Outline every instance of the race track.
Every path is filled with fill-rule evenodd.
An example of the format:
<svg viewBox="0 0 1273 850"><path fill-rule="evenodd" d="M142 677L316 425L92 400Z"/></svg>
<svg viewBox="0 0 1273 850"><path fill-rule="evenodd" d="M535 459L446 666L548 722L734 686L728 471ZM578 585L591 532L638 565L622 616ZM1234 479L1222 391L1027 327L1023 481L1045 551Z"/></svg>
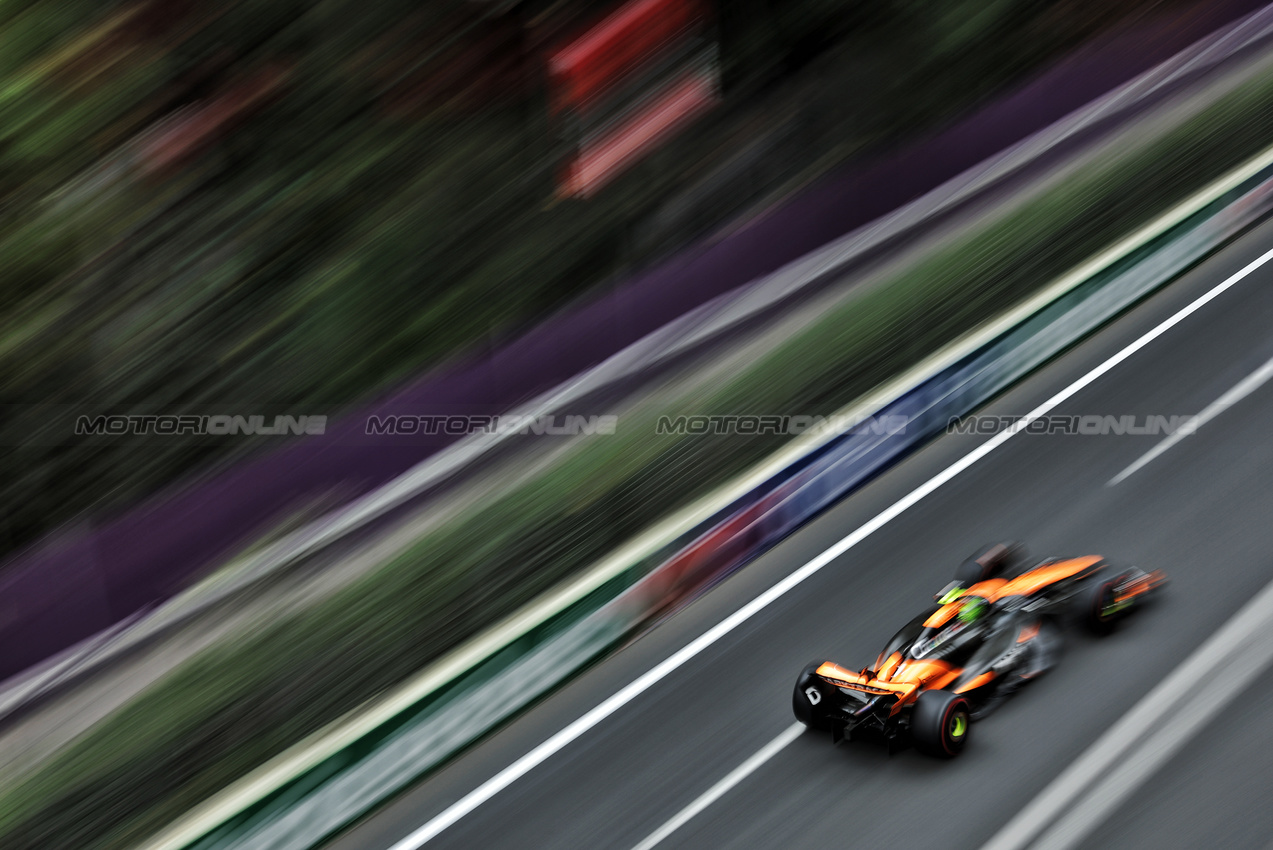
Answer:
<svg viewBox="0 0 1273 850"><path fill-rule="evenodd" d="M828 656L856 669L869 664L888 637L948 582L957 563L981 544L1003 538L1021 539L1037 556L1093 554L1166 571L1173 582L1161 600L1106 639L1072 633L1061 666L974 728L966 752L951 763L849 743L833 747L827 735L802 733L668 834L660 848L803 848L854 847L983 848L1119 721L1273 580L1273 383L1251 382L1244 397L1114 487L1106 483L1164 439L1160 436L1016 435L431 839L429 848L635 848L791 727L790 688L804 662ZM1113 760L1095 778L1118 784L1115 768L1141 765L1108 816L1089 822L1077 847L1265 848L1273 838L1273 758L1273 683L1260 663L1230 684L1232 699L1211 687L1239 671L1245 644L1199 660L1205 671L1184 698L1163 704L1155 729L1172 729L1180 749L1166 750L1158 738ZM340 850L406 850L404 839L558 731L991 438L949 434L925 448L633 644L608 658L494 736L330 843ZM1171 415L1200 413L1273 359L1273 268L1270 261L1063 402L1054 414ZM1273 223L1265 223L987 406L983 413L1024 415L1273 247ZM1046 846L1066 846L1046 822L1026 834ZM1193 722L1176 718L1201 699L1216 712ZM1084 818L1071 796L1055 814ZM1161 763L1137 762L1157 747Z"/></svg>

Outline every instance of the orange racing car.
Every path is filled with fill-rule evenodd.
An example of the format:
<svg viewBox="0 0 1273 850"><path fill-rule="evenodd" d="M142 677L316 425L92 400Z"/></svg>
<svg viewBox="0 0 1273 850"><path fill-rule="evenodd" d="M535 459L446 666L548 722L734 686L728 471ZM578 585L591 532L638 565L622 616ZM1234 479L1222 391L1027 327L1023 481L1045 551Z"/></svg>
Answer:
<svg viewBox="0 0 1273 850"><path fill-rule="evenodd" d="M1098 633L1105 633L1149 598L1166 580L1160 572L1110 566L1101 556L1046 560L1029 567L1020 545L999 544L962 563L953 582L934 597L936 605L915 618L890 640L871 668L855 672L828 661L811 662L800 674L793 692L793 708L797 719L813 729L830 732L836 742L845 738L883 740L891 751L912 744L921 752L940 757L954 757L964 748L971 722L985 716L1022 685L1054 665L1060 645L1059 623L1077 620Z"/></svg>

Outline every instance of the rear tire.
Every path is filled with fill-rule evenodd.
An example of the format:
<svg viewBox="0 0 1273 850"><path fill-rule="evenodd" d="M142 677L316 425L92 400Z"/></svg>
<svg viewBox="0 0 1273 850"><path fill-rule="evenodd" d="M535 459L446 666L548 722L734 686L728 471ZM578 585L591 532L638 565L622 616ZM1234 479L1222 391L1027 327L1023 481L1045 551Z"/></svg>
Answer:
<svg viewBox="0 0 1273 850"><path fill-rule="evenodd" d="M964 561L955 572L955 580L966 587L1013 571L1025 557L1025 550L1019 543L1005 542L986 548Z"/></svg>
<svg viewBox="0 0 1273 850"><path fill-rule="evenodd" d="M796 719L808 727L821 731L831 731L832 725L827 717L827 710L830 705L832 686L828 684L816 676L816 671L823 662L815 661L805 666L798 678L793 691L792 704Z"/></svg>
<svg viewBox="0 0 1273 850"><path fill-rule="evenodd" d="M971 722L971 706L966 698L948 691L932 690L921 693L912 712L911 721L911 736L916 749L927 755L942 758L953 758L961 752L966 742Z"/></svg>

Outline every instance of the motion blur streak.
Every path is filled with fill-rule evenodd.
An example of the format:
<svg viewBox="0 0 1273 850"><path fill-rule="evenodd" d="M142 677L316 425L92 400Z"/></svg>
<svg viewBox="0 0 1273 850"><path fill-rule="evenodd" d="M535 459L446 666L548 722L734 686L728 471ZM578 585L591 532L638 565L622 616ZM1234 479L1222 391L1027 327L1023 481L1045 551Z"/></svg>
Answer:
<svg viewBox="0 0 1273 850"><path fill-rule="evenodd" d="M1273 582L1191 655L1010 822L981 850L1018 850L1030 845L1038 850L1062 850L1076 846L1142 783L1190 739L1190 733L1211 719L1273 662ZM1245 648L1230 664L1217 669L1215 659L1237 644ZM1184 699L1204 677L1209 682L1206 699ZM1072 802L1071 810L1034 844L1029 842ZM1103 774L1105 779L1091 786Z"/></svg>
<svg viewBox="0 0 1273 850"><path fill-rule="evenodd" d="M1179 430L1168 437L1109 481L1106 486L1115 486L1171 448L1186 436L1195 433L1197 428L1208 422L1256 390L1273 377L1273 360L1270 360L1207 407L1196 418L1191 428Z"/></svg>
<svg viewBox="0 0 1273 850"><path fill-rule="evenodd" d="M745 779L784 749L804 732L804 724L796 723L786 729L772 741L747 760L635 847L634 850L650 850Z"/></svg>
<svg viewBox="0 0 1273 850"><path fill-rule="evenodd" d="M603 134L596 140L586 145L567 171L568 176L560 192L562 196L588 196L594 193L620 170L717 101L715 82L710 76L700 72L691 72L654 97L651 102L617 129Z"/></svg>
<svg viewBox="0 0 1273 850"><path fill-rule="evenodd" d="M477 808L712 645L927 496L990 454L1036 419L1048 413L1273 259L1272 249L1209 290L1033 410L1010 429L996 435L783 579L747 604L513 763L393 846L391 850L416 850Z"/></svg>

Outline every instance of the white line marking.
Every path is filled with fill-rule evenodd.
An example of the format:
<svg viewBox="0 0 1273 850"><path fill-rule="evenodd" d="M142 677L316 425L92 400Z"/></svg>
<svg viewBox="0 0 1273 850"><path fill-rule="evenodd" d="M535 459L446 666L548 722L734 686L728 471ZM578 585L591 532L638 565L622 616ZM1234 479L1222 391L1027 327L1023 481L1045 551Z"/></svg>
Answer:
<svg viewBox="0 0 1273 850"><path fill-rule="evenodd" d="M650 850L749 776L800 736L806 728L803 724L797 723L789 727L773 740L731 772L640 843L632 850Z"/></svg>
<svg viewBox="0 0 1273 850"><path fill-rule="evenodd" d="M1253 373L1244 379L1198 414L1188 426L1180 428L1109 481L1105 486L1113 487L1164 453L1205 424L1256 390L1273 377L1273 358Z"/></svg>
<svg viewBox="0 0 1273 850"><path fill-rule="evenodd" d="M574 721L392 846L391 850L416 850L614 713L839 557L953 478L980 461L1035 420L1054 409L1245 278L1273 258L1272 249L1208 291L1058 393L1009 428L996 435L734 612L729 616Z"/></svg>
<svg viewBox="0 0 1273 850"><path fill-rule="evenodd" d="M1055 850L1074 846L1093 830L1132 792L1188 740L1190 732L1210 719L1273 661L1273 583L1269 584L1100 738L984 846L981 850L1018 850L1025 847L1072 802L1079 801L1034 847ZM1205 679L1208 689L1187 703L1183 702Z"/></svg>

